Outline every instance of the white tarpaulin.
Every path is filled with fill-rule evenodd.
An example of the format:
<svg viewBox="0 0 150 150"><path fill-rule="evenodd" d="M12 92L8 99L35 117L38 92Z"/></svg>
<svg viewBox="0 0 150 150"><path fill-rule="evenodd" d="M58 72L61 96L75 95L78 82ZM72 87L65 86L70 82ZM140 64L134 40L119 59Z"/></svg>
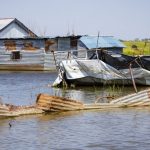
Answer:
<svg viewBox="0 0 150 150"><path fill-rule="evenodd" d="M67 81L67 83L74 83L80 85L89 85L94 84L92 85L99 84L114 84L112 83L121 84L132 84L131 76L131 72L130 69L126 69L118 70L100 60L65 60L61 62L59 66L61 71L60 70L59 75L53 85L55 86L59 84L62 80L63 79ZM150 85L150 71L144 69L139 67L140 68L132 68L132 72L135 82L135 83L143 85ZM64 75L65 73L65 77Z"/></svg>

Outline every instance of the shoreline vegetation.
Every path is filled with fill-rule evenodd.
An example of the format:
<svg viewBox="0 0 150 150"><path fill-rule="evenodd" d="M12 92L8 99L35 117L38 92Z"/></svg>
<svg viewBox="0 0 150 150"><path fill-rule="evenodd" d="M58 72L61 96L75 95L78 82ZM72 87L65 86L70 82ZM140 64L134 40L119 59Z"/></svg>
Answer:
<svg viewBox="0 0 150 150"><path fill-rule="evenodd" d="M123 51L123 54L130 55L130 56L143 55L150 55L150 41L148 40L142 41L144 40L140 40L136 41L137 40L133 41L122 41L125 46L126 46Z"/></svg>

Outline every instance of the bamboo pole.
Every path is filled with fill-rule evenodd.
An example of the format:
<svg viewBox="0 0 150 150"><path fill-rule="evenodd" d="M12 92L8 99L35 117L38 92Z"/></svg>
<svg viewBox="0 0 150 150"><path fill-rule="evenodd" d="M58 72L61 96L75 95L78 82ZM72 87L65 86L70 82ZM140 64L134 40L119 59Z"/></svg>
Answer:
<svg viewBox="0 0 150 150"><path fill-rule="evenodd" d="M99 60L98 49L97 51L98 47L99 42L98 44L99 40L99 31L98 33L97 41L96 50L96 55L98 60Z"/></svg>
<svg viewBox="0 0 150 150"><path fill-rule="evenodd" d="M51 51L53 55L54 60L56 69L57 69L57 64L55 55L54 51Z"/></svg>
<svg viewBox="0 0 150 150"><path fill-rule="evenodd" d="M134 78L133 73L131 68L132 64L130 62L129 68L132 81L135 92L137 93L137 89Z"/></svg>

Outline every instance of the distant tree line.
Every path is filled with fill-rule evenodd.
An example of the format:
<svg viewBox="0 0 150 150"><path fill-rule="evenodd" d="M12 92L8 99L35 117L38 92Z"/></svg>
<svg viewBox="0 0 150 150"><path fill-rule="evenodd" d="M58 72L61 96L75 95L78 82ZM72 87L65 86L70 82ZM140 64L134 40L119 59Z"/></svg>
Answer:
<svg viewBox="0 0 150 150"><path fill-rule="evenodd" d="M122 42L129 41L138 41L136 42L141 41L146 42L150 42L150 38L144 38L142 39L136 38L133 40L124 40L120 39L118 40Z"/></svg>
<svg viewBox="0 0 150 150"><path fill-rule="evenodd" d="M134 42L135 41L142 41L149 42L150 40L150 38L142 38L144 39L135 38Z"/></svg>

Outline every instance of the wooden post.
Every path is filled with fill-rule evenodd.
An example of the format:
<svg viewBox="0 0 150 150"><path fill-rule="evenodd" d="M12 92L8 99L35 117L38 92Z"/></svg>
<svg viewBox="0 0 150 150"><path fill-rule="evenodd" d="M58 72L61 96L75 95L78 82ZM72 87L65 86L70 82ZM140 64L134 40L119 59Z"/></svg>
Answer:
<svg viewBox="0 0 150 150"><path fill-rule="evenodd" d="M132 68L132 64L130 62L129 68L132 81L133 86L136 93L137 93L137 89L134 78L132 70L131 66Z"/></svg>
<svg viewBox="0 0 150 150"><path fill-rule="evenodd" d="M53 56L56 68L57 70L57 66L56 59L53 49L51 52L53 53Z"/></svg>
<svg viewBox="0 0 150 150"><path fill-rule="evenodd" d="M70 57L71 53L72 52L68 51L67 58L68 60Z"/></svg>
<svg viewBox="0 0 150 150"><path fill-rule="evenodd" d="M98 60L99 60L98 49L97 51L98 47L99 37L99 33L98 31L98 35L96 48L96 55Z"/></svg>

